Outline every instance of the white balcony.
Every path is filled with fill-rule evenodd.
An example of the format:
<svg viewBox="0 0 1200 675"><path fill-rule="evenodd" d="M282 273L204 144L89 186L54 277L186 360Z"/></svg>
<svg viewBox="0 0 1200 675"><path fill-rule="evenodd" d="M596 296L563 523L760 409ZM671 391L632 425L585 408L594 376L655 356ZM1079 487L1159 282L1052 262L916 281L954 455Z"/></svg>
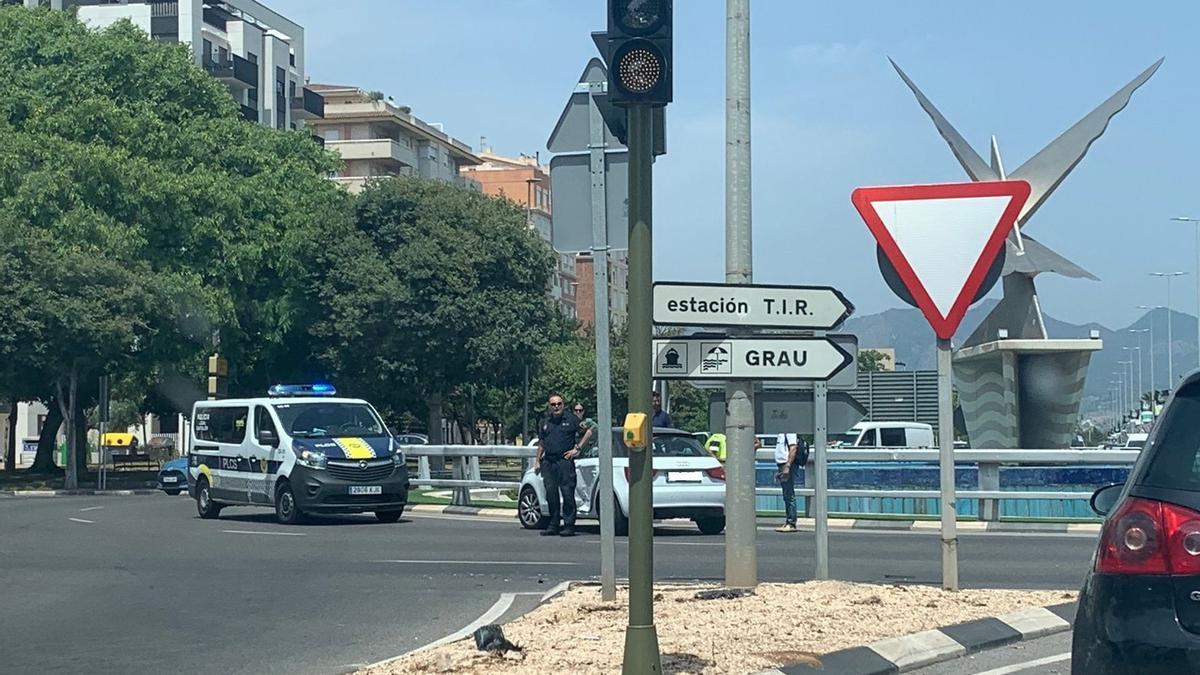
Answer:
<svg viewBox="0 0 1200 675"><path fill-rule="evenodd" d="M389 139L371 139L367 140L352 140L326 141L326 148L334 150L339 153L344 160L377 160L385 163L411 167L417 167L417 161L415 153L408 147L396 141Z"/></svg>

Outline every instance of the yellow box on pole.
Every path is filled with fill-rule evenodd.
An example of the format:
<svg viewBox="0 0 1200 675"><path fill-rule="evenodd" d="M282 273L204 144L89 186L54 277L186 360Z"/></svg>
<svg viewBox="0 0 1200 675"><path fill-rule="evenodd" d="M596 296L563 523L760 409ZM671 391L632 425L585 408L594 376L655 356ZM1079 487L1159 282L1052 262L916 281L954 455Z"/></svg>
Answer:
<svg viewBox="0 0 1200 675"><path fill-rule="evenodd" d="M624 423L624 431L623 435L624 443L628 448L637 450L644 449L648 445L650 436L649 419L647 415L643 413L627 413Z"/></svg>

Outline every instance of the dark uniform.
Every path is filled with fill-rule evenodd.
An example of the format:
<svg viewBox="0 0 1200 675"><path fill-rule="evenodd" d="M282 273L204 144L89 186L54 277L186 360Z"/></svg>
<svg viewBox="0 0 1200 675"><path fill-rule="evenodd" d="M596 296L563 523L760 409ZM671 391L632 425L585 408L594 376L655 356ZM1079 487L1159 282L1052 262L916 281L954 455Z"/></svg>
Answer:
<svg viewBox="0 0 1200 675"><path fill-rule="evenodd" d="M575 491L576 483L575 462L564 458L564 454L575 448L580 429L580 421L573 413L565 411L560 417L550 416L544 421L539 432L539 437L542 447L541 474L543 478L549 510L549 520L548 531L558 531L561 511L563 529L573 529L575 524Z"/></svg>

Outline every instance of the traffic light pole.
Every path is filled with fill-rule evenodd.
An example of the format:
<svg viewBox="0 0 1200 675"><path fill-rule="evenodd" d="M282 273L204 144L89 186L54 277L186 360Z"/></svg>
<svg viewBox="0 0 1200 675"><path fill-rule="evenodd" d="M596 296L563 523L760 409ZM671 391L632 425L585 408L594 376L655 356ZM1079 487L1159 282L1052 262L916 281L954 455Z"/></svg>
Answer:
<svg viewBox="0 0 1200 675"><path fill-rule="evenodd" d="M628 106L629 188L628 192L629 252L628 358L629 368L628 410L651 417L652 357L652 193L653 107L644 104ZM657 634L653 619L652 433L645 449L629 451L630 469L628 543L629 611L622 672L626 675L644 675L662 672Z"/></svg>
<svg viewBox="0 0 1200 675"><path fill-rule="evenodd" d="M749 0L727 0L726 62L726 282L732 284L752 284L750 101ZM753 381L730 381L726 386L726 402L725 431L728 449L726 466L727 478L726 507L727 523L725 569L726 585L733 587L752 587L758 584L756 542L755 451L754 447L755 413Z"/></svg>

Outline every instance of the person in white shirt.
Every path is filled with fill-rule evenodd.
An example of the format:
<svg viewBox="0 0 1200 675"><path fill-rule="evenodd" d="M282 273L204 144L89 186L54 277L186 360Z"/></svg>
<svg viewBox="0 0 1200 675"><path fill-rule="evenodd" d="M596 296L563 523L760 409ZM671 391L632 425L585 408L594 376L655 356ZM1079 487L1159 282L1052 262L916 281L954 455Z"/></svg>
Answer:
<svg viewBox="0 0 1200 675"><path fill-rule="evenodd" d="M776 532L791 533L797 532L797 512L795 490L795 478L802 463L802 454L806 455L807 446L802 438L798 434L790 433L778 434L774 458L778 468L776 479L781 486L785 508L785 524L778 528Z"/></svg>

